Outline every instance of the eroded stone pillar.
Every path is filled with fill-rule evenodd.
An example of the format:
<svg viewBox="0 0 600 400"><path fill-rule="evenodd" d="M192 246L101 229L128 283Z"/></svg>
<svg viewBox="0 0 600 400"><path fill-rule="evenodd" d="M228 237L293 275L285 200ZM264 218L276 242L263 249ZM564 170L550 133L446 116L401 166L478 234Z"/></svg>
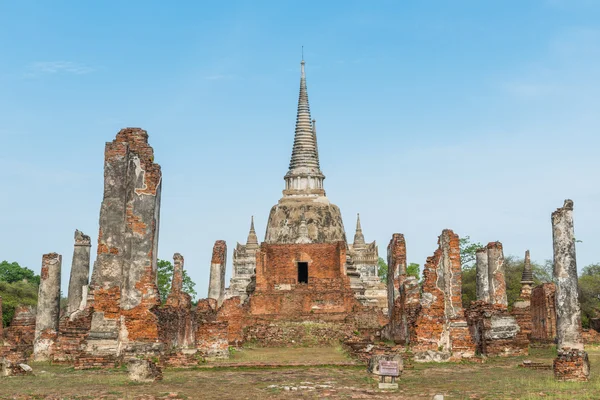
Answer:
<svg viewBox="0 0 600 400"><path fill-rule="evenodd" d="M84 291L83 287L88 285L89 281L90 258L91 238L76 229L74 237L75 242L72 262L68 292L68 303L67 314L71 314L79 309L81 305Z"/></svg>
<svg viewBox="0 0 600 400"><path fill-rule="evenodd" d="M183 271L184 259L182 255L178 253L173 254L174 265L174 269L173 276L172 280L171 293L178 293L182 291L183 287Z"/></svg>
<svg viewBox="0 0 600 400"><path fill-rule="evenodd" d="M133 351L139 347L152 352L151 346L158 346L158 334L157 317L151 310L160 303L156 281L158 236L162 177L160 166L154 162L153 148L148 144L148 133L140 128L126 128L121 130L113 141L106 144L104 171L104 197L101 205L97 255L90 283L90 299L93 303L92 325L87 341L89 353L115 355Z"/></svg>
<svg viewBox="0 0 600 400"><path fill-rule="evenodd" d="M183 291L183 280L184 262L184 258L180 253L175 253L173 257L174 263L174 267L171 290L168 296L166 304L170 306L189 309L191 305L191 296Z"/></svg>
<svg viewBox="0 0 600 400"><path fill-rule="evenodd" d="M217 300L219 307L223 300L225 285L226 257L227 249L226 242L222 240L217 240L214 245L211 262L210 277L208 294L208 298L211 298Z"/></svg>
<svg viewBox="0 0 600 400"><path fill-rule="evenodd" d="M503 249L502 243L498 242L490 242L487 246L488 269L489 291L490 303L505 308L508 306L507 299L505 277L505 271Z"/></svg>
<svg viewBox="0 0 600 400"><path fill-rule="evenodd" d="M489 303L490 301L489 280L488 273L488 263L487 248L483 247L476 250L476 296L477 300L482 301Z"/></svg>
<svg viewBox="0 0 600 400"><path fill-rule="evenodd" d="M552 213L554 266L553 274L556 284L556 292L555 296L557 321L557 346L558 354L553 365L554 375L557 380L576 381L585 381L589 380L590 367L587 353L585 352L581 333L581 313L578 295L578 285L573 216L573 200L566 199L562 207Z"/></svg>
<svg viewBox="0 0 600 400"><path fill-rule="evenodd" d="M40 284L38 292L38 300L36 318L34 342L34 360L39 361L48 360L59 328L60 304L61 266L62 260L62 256L56 253L43 254L42 261L42 265L40 277Z"/></svg>

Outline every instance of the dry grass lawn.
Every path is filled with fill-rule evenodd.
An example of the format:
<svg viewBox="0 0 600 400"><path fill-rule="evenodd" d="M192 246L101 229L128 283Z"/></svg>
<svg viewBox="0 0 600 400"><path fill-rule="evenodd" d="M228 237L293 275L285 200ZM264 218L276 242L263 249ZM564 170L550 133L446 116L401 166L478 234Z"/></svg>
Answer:
<svg viewBox="0 0 600 400"><path fill-rule="evenodd" d="M223 363L214 368L176 369L165 369L163 381L149 384L128 383L126 370L110 370L74 371L71 367L32 363L36 376L0 378L0 398L7 399L237 399L385 399L430 399L436 393L444 394L446 399L600 399L600 348L588 348L592 367L592 380L587 383L559 383L554 381L551 370L531 370L517 367L525 357L491 359L484 363L432 364L416 364L415 369L406 371L400 379L400 389L392 393L379 391L376 382L366 372L364 366L336 366L332 364L351 361L337 348L251 349L235 352L231 361L238 363L248 363L248 367L232 368ZM277 368L251 367L252 363L274 362L278 364L291 363L304 363L312 359L331 365L316 367L291 367ZM552 363L554 349L532 349L530 360Z"/></svg>

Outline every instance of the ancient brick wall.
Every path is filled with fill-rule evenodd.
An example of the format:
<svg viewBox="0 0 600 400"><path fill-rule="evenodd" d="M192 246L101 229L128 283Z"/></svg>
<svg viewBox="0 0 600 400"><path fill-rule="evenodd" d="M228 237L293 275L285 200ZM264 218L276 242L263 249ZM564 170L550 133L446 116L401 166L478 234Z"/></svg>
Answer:
<svg viewBox="0 0 600 400"><path fill-rule="evenodd" d="M203 357L210 358L227 358L229 354L228 351L229 346L228 333L228 322L224 321L214 321L212 322L207 322L199 325L196 332L196 345L199 352Z"/></svg>
<svg viewBox="0 0 600 400"><path fill-rule="evenodd" d="M346 260L345 244L341 242L334 243L296 244L269 244L263 243L257 256L256 279L256 291L273 290L275 285L287 284L298 285L298 262L308 262L308 276L309 284L316 284L330 280L337 280L341 283L350 282L343 271Z"/></svg>
<svg viewBox="0 0 600 400"><path fill-rule="evenodd" d="M256 289L250 300L250 314L264 318L292 320L315 319L343 320L355 308L360 306L354 295L344 269L346 258L345 245L342 241L335 243L303 244L262 244L257 256ZM308 283L298 283L298 262L308 263Z"/></svg>
<svg viewBox="0 0 600 400"><path fill-rule="evenodd" d="M459 239L451 230L444 230L438 240L438 247L433 256L428 257L423 272L424 279L422 287L421 304L421 310L416 320L414 345L415 359L421 361L456 359L473 356L475 351L475 345L472 341L462 307L461 289L462 285Z"/></svg>
<svg viewBox="0 0 600 400"><path fill-rule="evenodd" d="M530 336L531 340L546 342L551 342L555 340L556 336L556 322L555 299L555 287L554 283L545 283L534 288L531 295L531 332Z"/></svg>
<svg viewBox="0 0 600 400"><path fill-rule="evenodd" d="M59 331L52 354L51 361L57 363L64 362L74 362L81 354L85 349L88 335L91 325L92 311L88 309L73 315L72 320L68 314L60 318Z"/></svg>
<svg viewBox="0 0 600 400"><path fill-rule="evenodd" d="M527 355L529 343L527 336L521 333L521 329L517 322L516 318L508 312L504 306L500 304L491 304L484 301L476 301L471 303L470 308L465 312L471 334L476 345L477 353L482 355L491 356L508 356Z"/></svg>
<svg viewBox="0 0 600 400"><path fill-rule="evenodd" d="M15 310L12 321L5 330L5 340L3 345L0 349L0 357L5 357L13 362L26 362L29 357L33 352L33 345L35 336L36 314L36 308L29 306L18 306Z"/></svg>

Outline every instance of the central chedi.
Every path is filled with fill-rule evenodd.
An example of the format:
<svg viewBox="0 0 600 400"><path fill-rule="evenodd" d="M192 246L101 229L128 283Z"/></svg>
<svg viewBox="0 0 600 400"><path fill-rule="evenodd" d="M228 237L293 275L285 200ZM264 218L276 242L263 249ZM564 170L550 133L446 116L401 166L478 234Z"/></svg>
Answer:
<svg viewBox="0 0 600 400"><path fill-rule="evenodd" d="M299 97L293 149L288 172L285 176L285 188L283 196L271 210L267 226L265 241L269 243L289 244L294 243L331 243L346 240L341 213L338 207L330 202L325 195L323 183L325 177L320 168L315 122L311 117L307 91L305 71L305 62L301 61L301 76Z"/></svg>
<svg viewBox="0 0 600 400"><path fill-rule="evenodd" d="M303 289L303 285L317 284L323 279L332 279L336 276L348 283L348 289L360 303L387 311L387 289L377 276L378 254L376 242L366 244L358 218L354 244L347 241L340 209L326 198L323 182L325 177L320 168L315 121L311 117L306 81L305 64L302 60L299 97L293 147L288 173L284 176L285 184L283 196L270 211L264 242L259 244L252 219L246 245L237 243L233 253L233 274L229 286L222 295L212 296L219 301L238 296L243 304L270 285L278 288ZM272 254L269 259L282 265L269 265L262 256L279 245L276 259ZM335 269L334 264L339 272L328 275L327 271ZM317 246L319 257L310 255ZM256 270L259 263L268 270ZM326 260L314 261L327 253ZM263 278L270 282L266 287ZM285 272L281 269L285 263Z"/></svg>

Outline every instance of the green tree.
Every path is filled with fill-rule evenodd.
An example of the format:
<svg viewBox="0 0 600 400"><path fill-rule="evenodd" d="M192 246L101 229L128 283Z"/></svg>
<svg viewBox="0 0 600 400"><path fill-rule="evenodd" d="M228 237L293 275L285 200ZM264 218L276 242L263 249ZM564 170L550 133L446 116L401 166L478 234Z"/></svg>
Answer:
<svg viewBox="0 0 600 400"><path fill-rule="evenodd" d="M584 328L589 328L590 324L590 319L600 317L600 263L596 263L584 267L578 282L579 290L579 298L581 306L582 316L582 324Z"/></svg>
<svg viewBox="0 0 600 400"><path fill-rule="evenodd" d="M171 284L174 268L171 262L167 260L162 260L160 258L157 262L157 284L161 300L164 305L171 288ZM194 299L197 294L194 288L195 284L188 275L185 269L183 271L183 291L188 294Z"/></svg>
<svg viewBox="0 0 600 400"><path fill-rule="evenodd" d="M470 236L465 236L459 239L460 250L461 264L461 268L473 267L476 257L476 250L484 246L480 242L472 243L470 240Z"/></svg>
<svg viewBox="0 0 600 400"><path fill-rule="evenodd" d="M12 262L2 261L0 264L0 297L2 297L2 321L0 321L4 326L8 325L12 319L16 308L21 305L30 305L34 306L37 304L38 288L40 280L39 275L35 275L33 271L25 267L21 267L17 262Z"/></svg>
<svg viewBox="0 0 600 400"><path fill-rule="evenodd" d="M414 276L418 281L420 278L420 265L415 263L410 263L407 267L407 275L410 276Z"/></svg>
<svg viewBox="0 0 600 400"><path fill-rule="evenodd" d="M387 263L385 261L382 257L378 257L378 275L382 282L387 283L388 267Z"/></svg>
<svg viewBox="0 0 600 400"><path fill-rule="evenodd" d="M6 261L2 261L0 264L0 281L11 283L26 280L35 284L39 286L40 280L39 275L35 275L33 271L26 267L22 267L16 262L10 263Z"/></svg>
<svg viewBox="0 0 600 400"><path fill-rule="evenodd" d="M38 290L38 285L34 283L23 280L19 281L13 282L0 281L0 297L2 297L2 320L0 323L7 327L13 317L16 308L21 305L27 305L34 306L37 304Z"/></svg>
<svg viewBox="0 0 600 400"><path fill-rule="evenodd" d="M459 239L462 274L462 299L463 307L467 308L470 306L471 302L476 300L476 270L475 266L476 254L476 250L484 246L478 242L472 243L469 236L467 235Z"/></svg>

